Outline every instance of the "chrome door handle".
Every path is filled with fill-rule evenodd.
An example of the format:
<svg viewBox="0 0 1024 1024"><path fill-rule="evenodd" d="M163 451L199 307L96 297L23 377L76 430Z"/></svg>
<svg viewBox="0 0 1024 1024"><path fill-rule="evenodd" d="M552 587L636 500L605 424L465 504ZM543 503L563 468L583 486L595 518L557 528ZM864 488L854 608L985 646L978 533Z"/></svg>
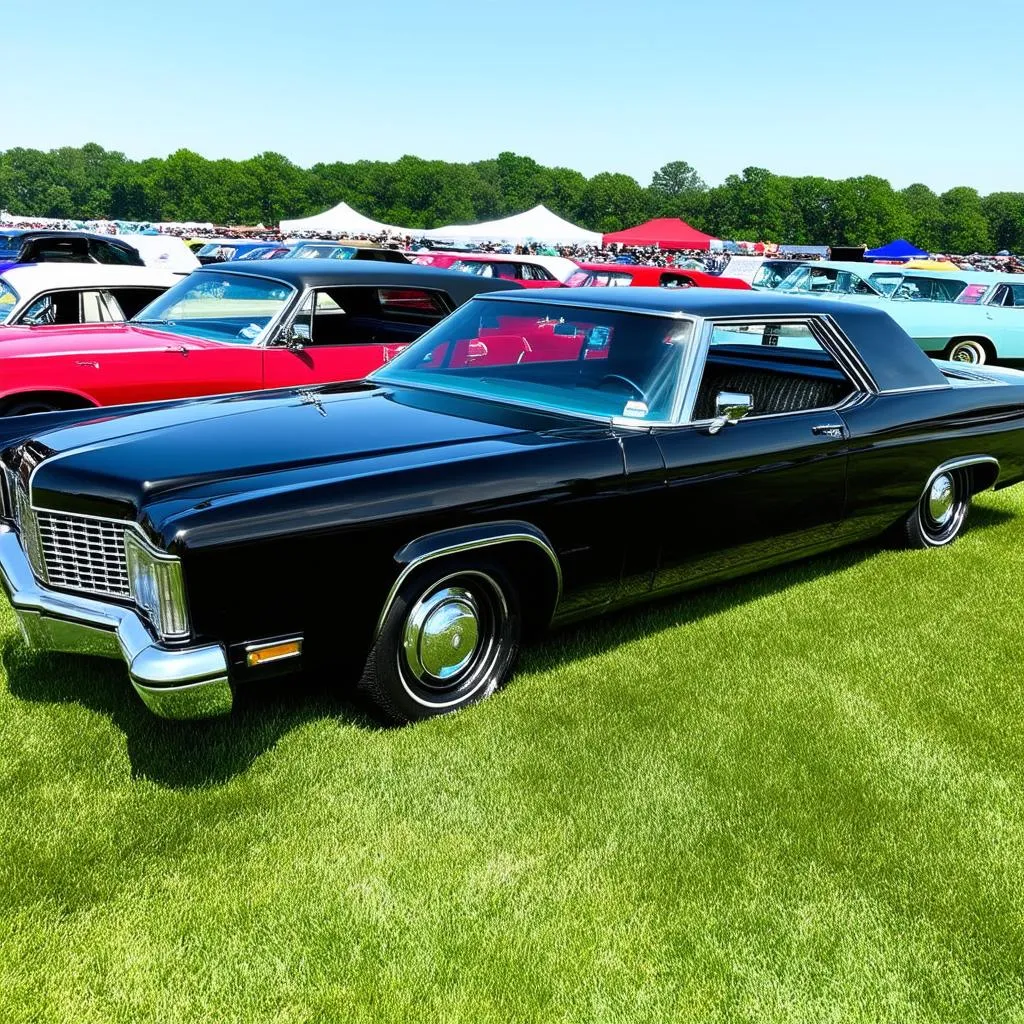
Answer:
<svg viewBox="0 0 1024 1024"><path fill-rule="evenodd" d="M846 430L843 424L823 424L812 427L812 431L813 435L837 438L841 438L846 436Z"/></svg>

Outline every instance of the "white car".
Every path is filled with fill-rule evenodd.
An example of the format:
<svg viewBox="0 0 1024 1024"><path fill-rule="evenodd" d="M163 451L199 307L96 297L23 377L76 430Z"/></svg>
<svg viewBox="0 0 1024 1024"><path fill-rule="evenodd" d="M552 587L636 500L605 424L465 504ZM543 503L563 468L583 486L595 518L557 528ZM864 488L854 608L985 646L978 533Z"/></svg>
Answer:
<svg viewBox="0 0 1024 1024"><path fill-rule="evenodd" d="M0 326L68 325L84 323L121 322L129 319L174 284L182 280L181 276L164 269L82 263L40 263L11 266L0 275Z"/></svg>

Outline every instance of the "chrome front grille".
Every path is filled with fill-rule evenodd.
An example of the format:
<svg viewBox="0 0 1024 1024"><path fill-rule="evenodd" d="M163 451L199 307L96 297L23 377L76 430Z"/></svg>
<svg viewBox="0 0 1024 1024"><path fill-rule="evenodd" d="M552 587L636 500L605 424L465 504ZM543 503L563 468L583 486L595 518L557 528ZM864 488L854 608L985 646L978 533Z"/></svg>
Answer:
<svg viewBox="0 0 1024 1024"><path fill-rule="evenodd" d="M33 510L30 514L35 517L46 580L50 585L117 598L131 598L124 542L126 524L67 513Z"/></svg>

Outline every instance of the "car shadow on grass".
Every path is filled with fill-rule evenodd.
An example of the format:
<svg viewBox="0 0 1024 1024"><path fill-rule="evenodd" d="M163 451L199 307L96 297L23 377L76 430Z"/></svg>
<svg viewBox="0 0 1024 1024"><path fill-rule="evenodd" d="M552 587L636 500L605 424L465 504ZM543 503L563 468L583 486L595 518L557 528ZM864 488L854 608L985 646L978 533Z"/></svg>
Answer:
<svg viewBox="0 0 1024 1024"><path fill-rule="evenodd" d="M232 714L200 721L171 721L153 716L134 692L123 664L113 660L31 651L15 633L0 640L0 655L6 668L10 693L27 702L78 705L108 717L125 736L132 778L144 778L170 788L191 788L220 784L247 770L260 755L272 748L284 735L308 722L333 718L341 725L373 730L383 728L360 703L334 695L323 680L284 679L239 696Z"/></svg>
<svg viewBox="0 0 1024 1024"><path fill-rule="evenodd" d="M540 673L554 669L575 657L600 654L654 633L682 626L857 565L893 548L883 539L877 538L743 577L730 579L680 594L674 594L622 609L563 628L557 634L526 649L519 665L521 670ZM986 506L973 506L970 515L971 531L998 526L1015 518L1011 512Z"/></svg>
<svg viewBox="0 0 1024 1024"><path fill-rule="evenodd" d="M0 641L0 650L12 695L31 703L78 704L108 717L124 734L133 778L147 779L167 787L187 789L224 783L241 773L291 731L308 723L334 718L340 726L376 731L388 728L351 694L322 678L276 680L240 695L230 716L193 722L168 721L152 715L133 691L124 666L112 660L36 652L26 647L18 634L10 633ZM680 626L842 570L879 554L879 542L869 542L788 565L617 612L561 630L555 637L528 647L520 667L536 673L554 669L578 656L599 654L656 632ZM1014 517L1002 509L980 506L972 510L971 522L974 529L996 526Z"/></svg>

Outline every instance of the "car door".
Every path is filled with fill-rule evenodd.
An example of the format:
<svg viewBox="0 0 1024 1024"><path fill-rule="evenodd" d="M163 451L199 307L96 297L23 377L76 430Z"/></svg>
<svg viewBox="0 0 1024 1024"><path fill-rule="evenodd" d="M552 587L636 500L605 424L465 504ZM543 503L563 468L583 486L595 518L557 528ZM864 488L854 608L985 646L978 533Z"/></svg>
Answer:
<svg viewBox="0 0 1024 1024"><path fill-rule="evenodd" d="M80 351L62 359L61 383L103 405L214 395L261 389L263 385L263 350L253 346L176 335L139 326L111 324L109 333L83 334L80 339Z"/></svg>
<svg viewBox="0 0 1024 1024"><path fill-rule="evenodd" d="M454 305L448 294L435 289L357 286L337 286L313 290L305 299L291 324L291 340L287 344L282 336L264 350L264 382L268 388L326 383L361 379L391 359L451 311Z"/></svg>
<svg viewBox="0 0 1024 1024"><path fill-rule="evenodd" d="M839 407L857 395L857 387L834 353L818 339L810 319L766 322L720 321L705 324L706 359L697 388L693 389L687 425L657 430L656 436L663 453L668 484L662 520L656 525L663 543L654 589L666 591L733 575L837 544L844 511L848 431ZM752 398L751 411L736 423L716 421L718 396L730 402L742 394Z"/></svg>
<svg viewBox="0 0 1024 1024"><path fill-rule="evenodd" d="M998 359L1020 360L1024 359L1024 285L1006 283L999 285L994 292L989 304L980 307L984 312L985 322L988 326L987 332L995 347Z"/></svg>

